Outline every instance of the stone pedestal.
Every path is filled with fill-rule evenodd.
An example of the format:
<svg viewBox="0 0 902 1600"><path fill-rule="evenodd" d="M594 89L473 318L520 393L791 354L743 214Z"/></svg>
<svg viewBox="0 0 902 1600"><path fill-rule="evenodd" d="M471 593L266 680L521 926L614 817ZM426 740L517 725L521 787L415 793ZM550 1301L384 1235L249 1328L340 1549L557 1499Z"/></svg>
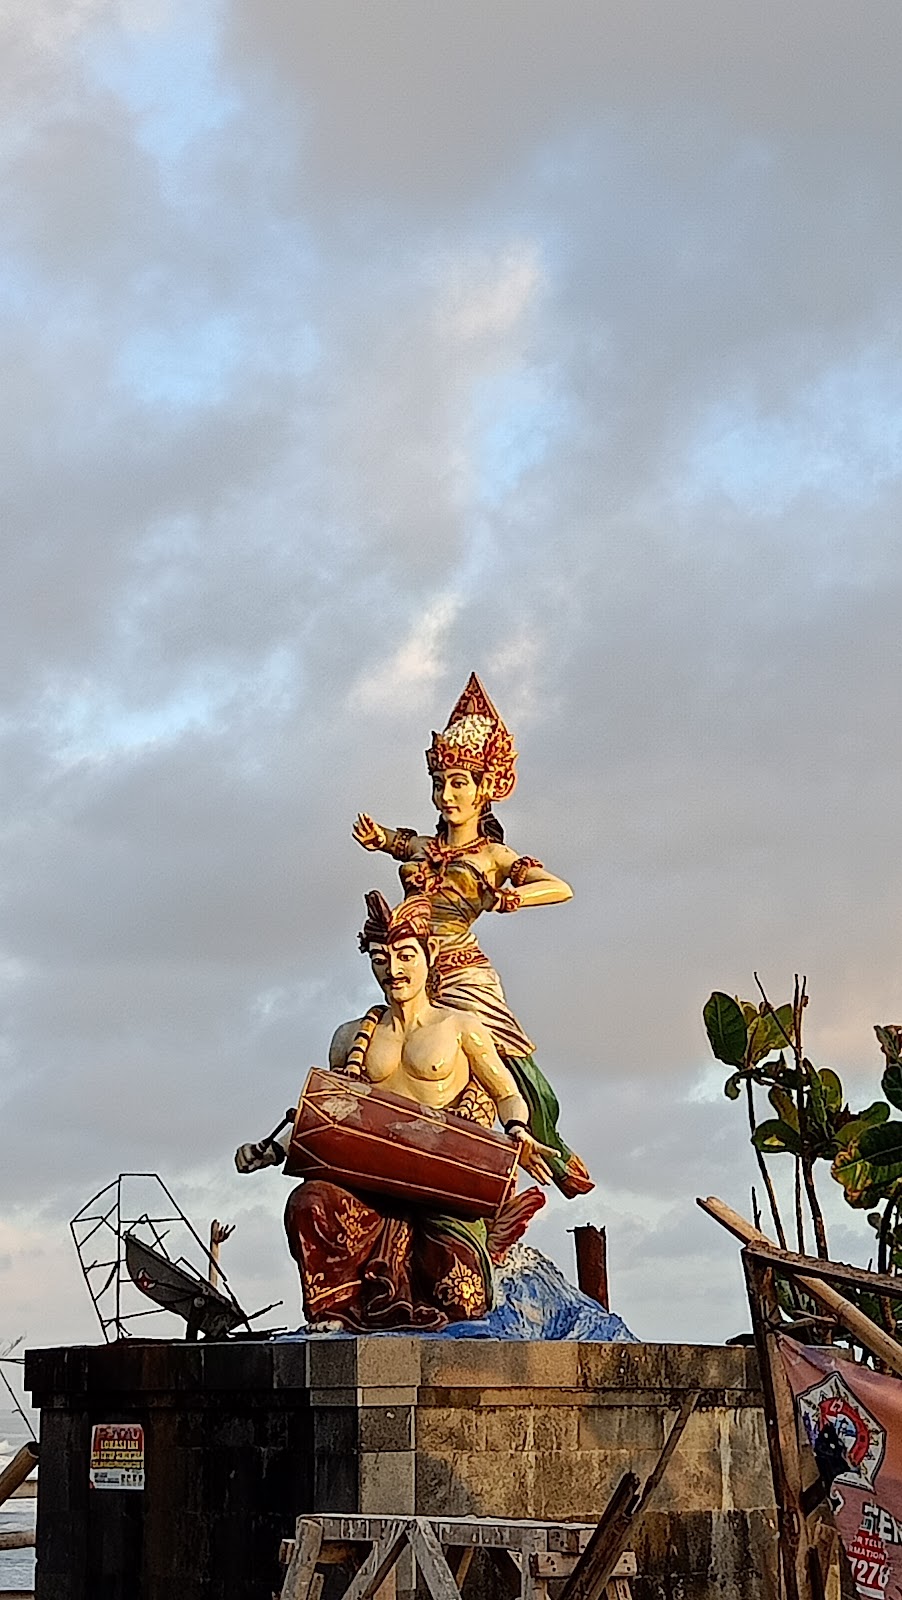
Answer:
<svg viewBox="0 0 902 1600"><path fill-rule="evenodd" d="M754 1352L723 1347L431 1340L396 1336L324 1339L304 1343L138 1344L28 1352L25 1379L41 1412L37 1600L258 1600L270 1600L279 1578L277 1548L301 1511L418 1512L595 1521L622 1471L650 1472L684 1394L700 1390L700 1399L635 1545L639 1563L636 1599L766 1596L775 1561L775 1513ZM146 1444L145 1490L91 1490L88 1479L92 1423L142 1422Z"/></svg>

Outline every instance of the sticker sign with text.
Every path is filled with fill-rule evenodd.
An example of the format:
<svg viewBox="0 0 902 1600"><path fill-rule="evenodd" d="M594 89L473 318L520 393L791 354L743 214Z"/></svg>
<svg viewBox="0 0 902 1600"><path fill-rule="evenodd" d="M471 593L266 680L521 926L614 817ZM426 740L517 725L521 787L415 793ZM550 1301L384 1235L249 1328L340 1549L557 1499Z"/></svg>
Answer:
<svg viewBox="0 0 902 1600"><path fill-rule="evenodd" d="M90 1467L90 1482L92 1487L100 1489L118 1489L141 1490L145 1487L144 1438L143 1425L134 1423L107 1423L94 1425L92 1429Z"/></svg>

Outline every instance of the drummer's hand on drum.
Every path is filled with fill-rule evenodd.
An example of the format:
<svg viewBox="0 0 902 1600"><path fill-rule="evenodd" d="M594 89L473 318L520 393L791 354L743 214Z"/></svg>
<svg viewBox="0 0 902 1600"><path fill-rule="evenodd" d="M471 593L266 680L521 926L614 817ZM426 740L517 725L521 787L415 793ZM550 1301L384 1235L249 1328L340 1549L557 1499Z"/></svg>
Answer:
<svg viewBox="0 0 902 1600"><path fill-rule="evenodd" d="M272 1140L266 1140L255 1143L247 1143L239 1146L235 1154L235 1167L242 1174L260 1170L267 1166L280 1164L285 1158L285 1152Z"/></svg>
<svg viewBox="0 0 902 1600"><path fill-rule="evenodd" d="M541 1144L525 1129L515 1125L510 1131L508 1136L518 1143L518 1164L531 1176L544 1185L552 1180L552 1173L543 1155L553 1153L550 1148Z"/></svg>
<svg viewBox="0 0 902 1600"><path fill-rule="evenodd" d="M352 835L357 842L369 851L379 851L384 850L386 843L386 833L367 813L359 813L352 829Z"/></svg>

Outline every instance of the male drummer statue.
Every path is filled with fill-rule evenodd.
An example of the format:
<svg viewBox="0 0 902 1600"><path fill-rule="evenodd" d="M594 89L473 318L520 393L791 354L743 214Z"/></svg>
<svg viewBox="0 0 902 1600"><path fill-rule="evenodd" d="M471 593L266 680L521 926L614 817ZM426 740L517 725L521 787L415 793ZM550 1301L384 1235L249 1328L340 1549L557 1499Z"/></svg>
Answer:
<svg viewBox="0 0 902 1600"><path fill-rule="evenodd" d="M284 1216L289 1245L298 1265L306 1313L311 1325L347 1327L355 1331L406 1326L435 1330L452 1321L482 1317L491 1304L491 1240L483 1222L468 1222L359 1195L329 1182L314 1180L301 1183L289 1197ZM448 1110L489 1127L499 1118L508 1136L518 1142L520 1165L543 1184L551 1177L540 1146L527 1130L528 1109L484 1025L473 1014L431 1004L427 987L433 948L429 936L430 904L424 897L410 896L392 912L378 891L366 895L368 916L359 939L388 1003L338 1028L330 1048L330 1067L340 1074L366 1078L384 1090L430 1108ZM235 1158L238 1171L247 1172L283 1161L289 1138L240 1146ZM542 1196L514 1198L507 1221L498 1224L506 1245L521 1232Z"/></svg>

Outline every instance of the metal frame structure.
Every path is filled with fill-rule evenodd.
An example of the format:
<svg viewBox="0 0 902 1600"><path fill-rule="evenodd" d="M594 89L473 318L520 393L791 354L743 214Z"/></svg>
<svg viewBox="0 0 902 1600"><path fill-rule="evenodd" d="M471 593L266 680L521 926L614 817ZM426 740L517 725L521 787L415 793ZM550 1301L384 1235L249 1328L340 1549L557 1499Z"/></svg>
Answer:
<svg viewBox="0 0 902 1600"><path fill-rule="evenodd" d="M250 1327L250 1319L232 1293L225 1273L157 1173L121 1173L97 1193L72 1217L69 1226L87 1288L106 1343L134 1336L133 1324L146 1317L180 1314L157 1303L148 1309L126 1266L126 1240L132 1237L183 1278L188 1292L195 1288L197 1305L209 1304L212 1296L232 1313L234 1323ZM140 1184L155 1186L161 1193L157 1202L140 1208L129 1192ZM187 1231L175 1255L165 1242L175 1228ZM217 1270L220 1286L213 1290L208 1276L211 1267ZM187 1315L187 1338L197 1337L198 1328ZM203 1261L203 1271L183 1253L188 1248ZM92 1240L100 1245L96 1258L90 1260Z"/></svg>

